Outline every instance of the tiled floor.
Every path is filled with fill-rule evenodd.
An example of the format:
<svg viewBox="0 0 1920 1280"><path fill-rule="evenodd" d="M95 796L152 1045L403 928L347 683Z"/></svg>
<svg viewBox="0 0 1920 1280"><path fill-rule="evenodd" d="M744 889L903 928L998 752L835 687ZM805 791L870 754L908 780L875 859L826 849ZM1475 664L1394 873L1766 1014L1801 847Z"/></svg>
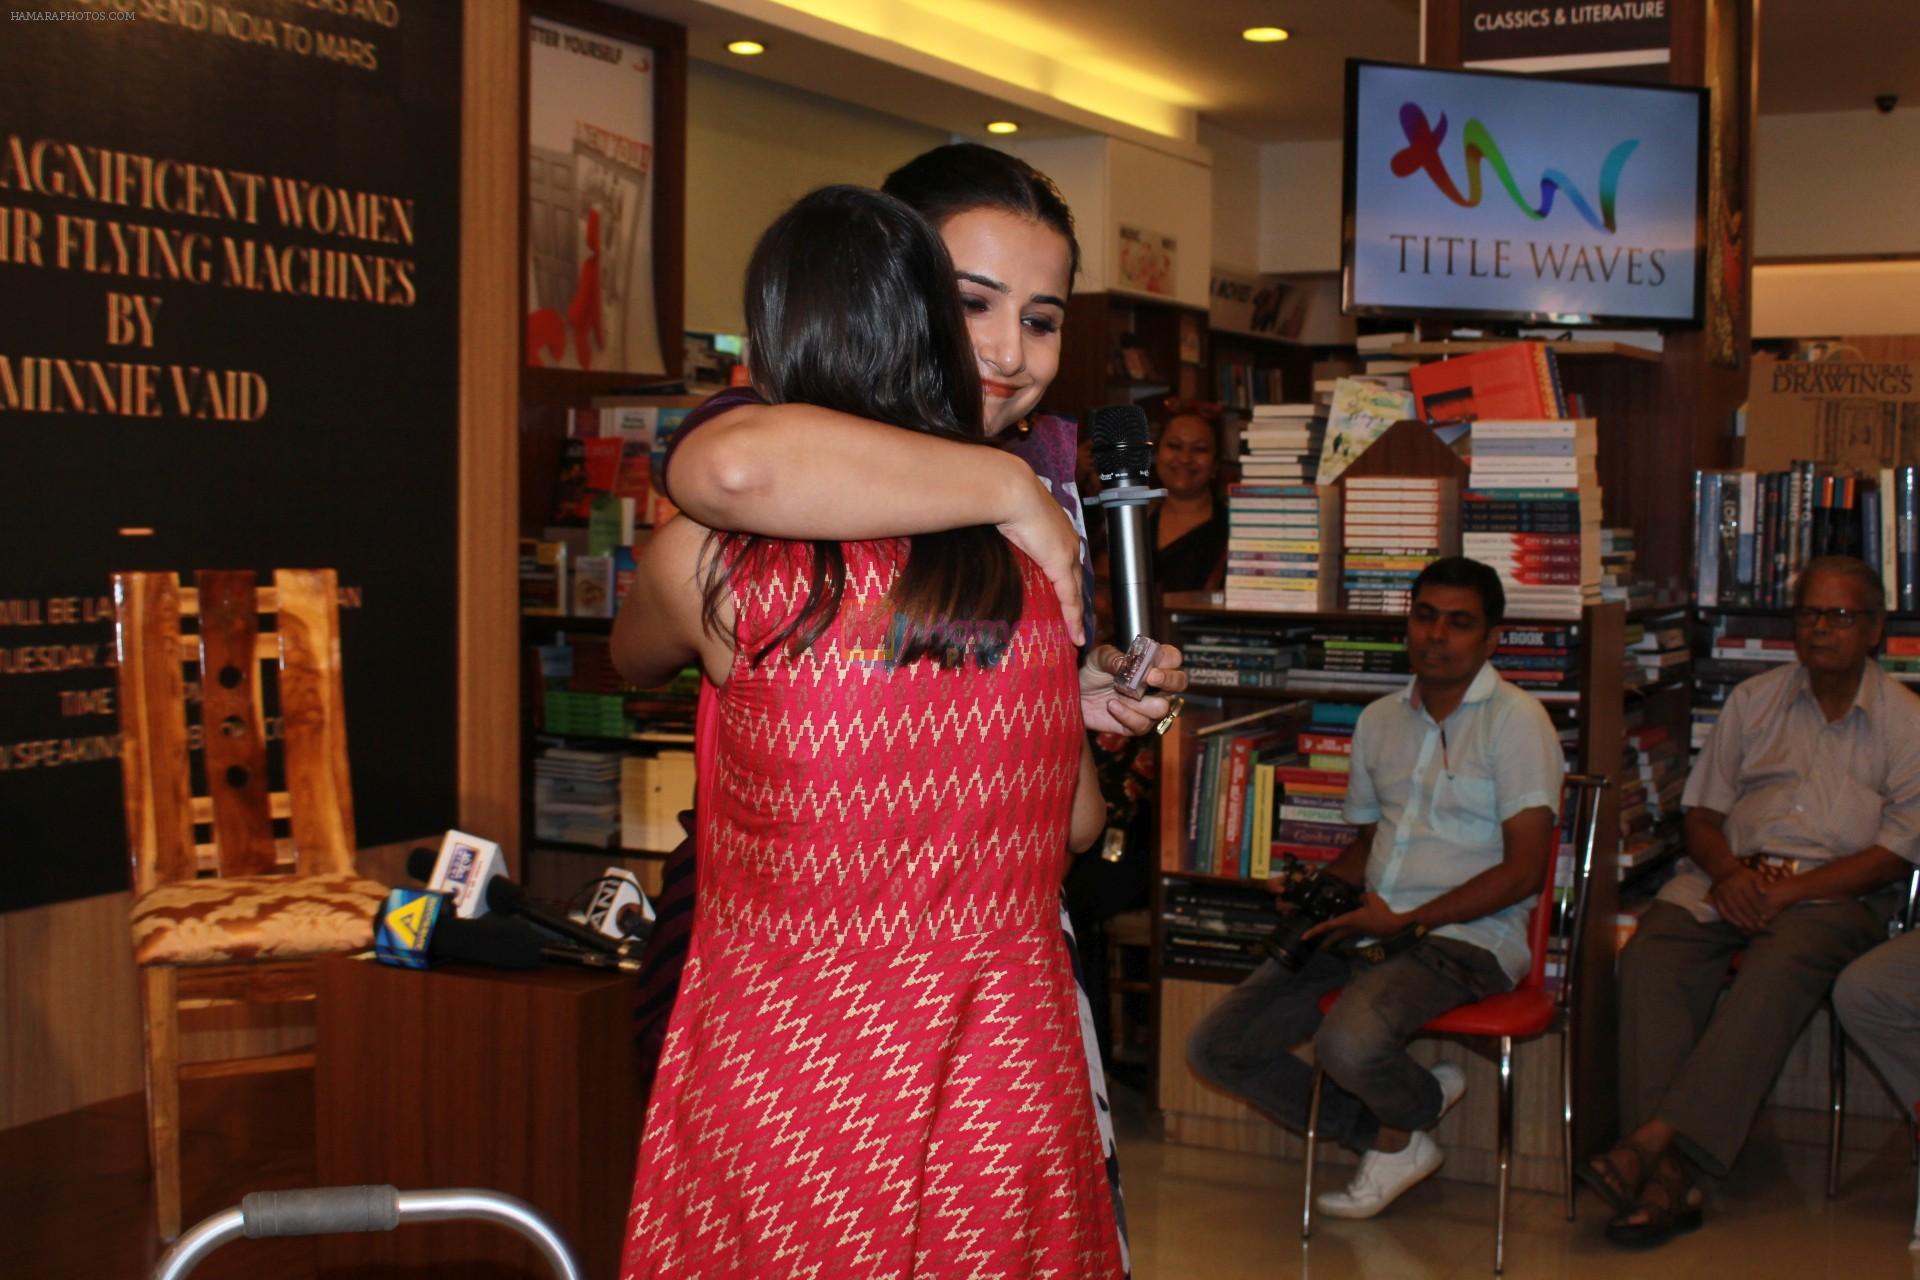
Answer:
<svg viewBox="0 0 1920 1280"><path fill-rule="evenodd" d="M1389 1212L1369 1222L1343 1222L1316 1216L1313 1240L1304 1249L1299 1238L1301 1170L1291 1162L1161 1144L1136 1095L1120 1094L1122 1163L1138 1280L1350 1280L1477 1280L1492 1273L1495 1191L1436 1178L1406 1194ZM1513 1280L1572 1280L1670 1277L1674 1280L1880 1280L1920 1280L1920 1255L1907 1251L1915 1204L1915 1171L1896 1135L1879 1150L1849 1155L1838 1201L1824 1197L1824 1151L1775 1139L1762 1125L1732 1178L1714 1192L1704 1229L1648 1253L1624 1252L1603 1238L1606 1206L1588 1192L1579 1196L1577 1222L1566 1223L1561 1198L1519 1191L1511 1198L1505 1274ZM1339 1170L1322 1171L1337 1183Z"/></svg>
<svg viewBox="0 0 1920 1280"><path fill-rule="evenodd" d="M1298 1240L1300 1171L1290 1162L1170 1146L1159 1141L1137 1092L1115 1091L1138 1280L1478 1280L1491 1274L1493 1190L1436 1179L1416 1188L1379 1219L1363 1223L1318 1219L1310 1248ZM1605 1207L1583 1193L1577 1223L1565 1223L1558 1197L1519 1192L1513 1197L1506 1274L1514 1280L1657 1278L1684 1280L1920 1280L1920 1257L1906 1250L1914 1203L1914 1171L1897 1139L1849 1156L1840 1200L1825 1200L1822 1149L1781 1142L1763 1130L1711 1206L1707 1228L1650 1254L1623 1253L1601 1238ZM156 1255L138 1095L0 1134L0 1280L136 1280L149 1274ZM231 1083L216 1097L187 1090L194 1214L233 1203L244 1190L301 1185L311 1179L311 1078L296 1072ZM240 1242L216 1254L194 1280L309 1280L314 1269L308 1241Z"/></svg>

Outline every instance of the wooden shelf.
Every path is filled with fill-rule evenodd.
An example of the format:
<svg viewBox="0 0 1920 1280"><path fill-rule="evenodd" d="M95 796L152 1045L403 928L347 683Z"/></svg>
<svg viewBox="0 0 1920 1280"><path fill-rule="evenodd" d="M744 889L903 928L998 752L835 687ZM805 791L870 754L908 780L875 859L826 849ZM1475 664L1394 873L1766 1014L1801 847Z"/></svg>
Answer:
<svg viewBox="0 0 1920 1280"><path fill-rule="evenodd" d="M1405 627L1405 614L1344 611L1291 612L1226 607L1223 592L1202 592L1165 593L1163 599L1165 613L1237 618L1278 622L1297 620L1303 625L1326 623L1353 624L1372 623ZM1510 616L1503 621L1502 627L1572 627L1580 625L1579 617L1541 618Z"/></svg>
<svg viewBox="0 0 1920 1280"><path fill-rule="evenodd" d="M1586 356L1623 358L1655 364L1662 363L1663 353L1623 343L1573 340L1558 340L1544 343L1557 356ZM1513 345L1514 339L1399 343L1390 348L1391 354L1404 358L1431 358L1463 355Z"/></svg>

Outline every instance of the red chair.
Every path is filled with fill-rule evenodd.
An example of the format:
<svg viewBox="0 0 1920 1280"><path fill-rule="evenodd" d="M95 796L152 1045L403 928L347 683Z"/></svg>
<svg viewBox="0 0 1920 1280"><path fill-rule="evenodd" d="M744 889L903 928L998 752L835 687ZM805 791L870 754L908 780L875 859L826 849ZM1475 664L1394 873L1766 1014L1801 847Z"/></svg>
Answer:
<svg viewBox="0 0 1920 1280"><path fill-rule="evenodd" d="M1512 1149L1512 1046L1515 1039L1540 1035L1558 1026L1561 1031L1562 1128L1567 1218L1573 1220L1573 1019L1570 1015L1577 992L1579 948L1570 942L1583 938L1603 793L1612 783L1598 776L1570 774L1564 779L1563 814L1572 806L1572 884L1562 937L1567 940L1564 981L1552 992L1545 985L1545 966L1555 925L1558 874L1549 874L1529 923L1529 943L1533 963L1528 975L1513 990L1455 1008L1426 1023L1421 1034L1480 1037L1498 1041L1499 1069L1498 1134L1498 1196L1494 1274L1502 1275ZM1316 1065L1306 1129L1306 1172L1302 1214L1302 1240L1311 1235L1318 1119L1325 1073ZM1332 1008L1342 992L1334 989L1318 1002L1323 1014Z"/></svg>

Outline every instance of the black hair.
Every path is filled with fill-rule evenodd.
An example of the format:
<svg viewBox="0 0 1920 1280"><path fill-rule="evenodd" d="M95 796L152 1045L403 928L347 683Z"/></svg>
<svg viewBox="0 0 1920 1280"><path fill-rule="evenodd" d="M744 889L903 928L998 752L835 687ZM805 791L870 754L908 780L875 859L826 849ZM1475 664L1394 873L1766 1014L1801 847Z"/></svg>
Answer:
<svg viewBox="0 0 1920 1280"><path fill-rule="evenodd" d="M1478 595L1489 628L1503 622L1506 603L1504 589L1497 572L1488 564L1460 555L1437 558L1424 567L1414 582L1410 598L1417 600L1422 589L1429 586L1471 589Z"/></svg>
<svg viewBox="0 0 1920 1280"><path fill-rule="evenodd" d="M1079 273L1080 257L1072 213L1052 180L1022 159L978 143L954 143L926 151L888 175L882 189L913 207L937 228L953 217L980 208L994 209L1035 221L1059 233L1067 242L1070 253L1069 286Z"/></svg>
<svg viewBox="0 0 1920 1280"><path fill-rule="evenodd" d="M908 205L876 190L830 185L802 198L767 228L750 259L744 297L753 388L770 404L803 403L986 448L979 380L949 256L938 234ZM993 528L980 526L912 536L908 558L891 591L893 660L901 665L931 653L946 667L960 666L970 654L984 666L994 662L1024 607L1021 579L1008 544ZM815 540L808 591L798 610L749 660L756 664L783 644L795 655L817 640L840 610L847 574L840 543ZM706 625L717 628L717 608L736 573L750 573L775 541L751 535L715 533L702 587Z"/></svg>

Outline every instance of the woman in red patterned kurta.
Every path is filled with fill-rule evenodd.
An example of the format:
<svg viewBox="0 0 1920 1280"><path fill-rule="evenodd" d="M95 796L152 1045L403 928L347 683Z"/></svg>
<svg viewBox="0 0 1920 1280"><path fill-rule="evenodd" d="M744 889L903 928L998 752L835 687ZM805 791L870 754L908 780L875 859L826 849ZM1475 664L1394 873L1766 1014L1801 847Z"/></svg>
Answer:
<svg viewBox="0 0 1920 1280"><path fill-rule="evenodd" d="M715 535L682 519L650 542L614 636L622 671L643 683L698 655L710 678L701 713L700 883L693 942L646 1125L624 1270L625 1277L1115 1277L1121 1272L1112 1206L1092 1117L1057 893L1070 848L1092 841L1104 817L1085 748L1074 647L1045 575L989 528L864 543L810 543ZM979 388L945 249L918 215L878 192L832 187L803 200L768 231L750 266L747 298L756 387L772 403L797 399L957 439L982 440Z"/></svg>

